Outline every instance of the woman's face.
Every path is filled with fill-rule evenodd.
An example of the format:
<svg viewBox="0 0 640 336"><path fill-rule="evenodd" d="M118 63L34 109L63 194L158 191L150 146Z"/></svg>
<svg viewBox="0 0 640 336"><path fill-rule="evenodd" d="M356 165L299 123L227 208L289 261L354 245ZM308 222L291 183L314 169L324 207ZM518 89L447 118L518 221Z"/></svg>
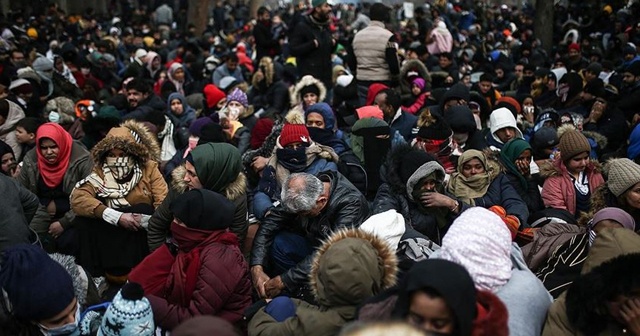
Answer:
<svg viewBox="0 0 640 336"><path fill-rule="evenodd" d="M152 63L152 69L156 70L161 67L160 66L161 62L159 56L158 58L157 56L153 58Z"/></svg>
<svg viewBox="0 0 640 336"><path fill-rule="evenodd" d="M533 101L534 100L530 97L528 97L523 100L523 107L526 106L534 106Z"/></svg>
<svg viewBox="0 0 640 336"><path fill-rule="evenodd" d="M182 69L177 69L173 74L174 81L175 80L179 82L184 82L185 77L184 74L184 70Z"/></svg>
<svg viewBox="0 0 640 336"><path fill-rule="evenodd" d="M631 208L636 209L640 209L640 183L637 183L631 188L623 194L623 198L624 197L626 202Z"/></svg>
<svg viewBox="0 0 640 336"><path fill-rule="evenodd" d="M184 112L182 102L178 99L173 99L171 102L171 103L170 107L173 114L179 116Z"/></svg>
<svg viewBox="0 0 640 336"><path fill-rule="evenodd" d="M485 168L481 161L477 158L474 158L464 163L462 169L462 174L467 178L471 177L475 175L484 173L485 172Z"/></svg>
<svg viewBox="0 0 640 336"><path fill-rule="evenodd" d="M443 298L430 295L420 290L412 294L407 322L425 331L443 334L453 334L455 327L455 323L453 314L451 310L447 305Z"/></svg>
<svg viewBox="0 0 640 336"><path fill-rule="evenodd" d="M306 93L303 97L303 99L305 106L310 106L317 103L318 101L318 96L314 93Z"/></svg>
<svg viewBox="0 0 640 336"><path fill-rule="evenodd" d="M589 163L590 162L589 153L585 152L586 153L579 154L573 157L565 162L567 169L571 174L578 174L584 171Z"/></svg>
<svg viewBox="0 0 640 336"><path fill-rule="evenodd" d="M421 94L421 88L417 85L413 84L415 85L412 85L412 91L413 95L417 96Z"/></svg>
<svg viewBox="0 0 640 336"><path fill-rule="evenodd" d="M59 148L57 144L53 140L49 138L44 138L40 141L39 148L40 152L47 162L52 163L56 163L59 153Z"/></svg>
<svg viewBox="0 0 640 336"><path fill-rule="evenodd" d="M532 158L532 154L531 150L527 149L526 149L517 157L515 163L518 164L526 165L526 166L530 165Z"/></svg>
<svg viewBox="0 0 640 336"><path fill-rule="evenodd" d="M421 187L421 190L425 192L434 192L436 191L437 181L433 179L426 179Z"/></svg>

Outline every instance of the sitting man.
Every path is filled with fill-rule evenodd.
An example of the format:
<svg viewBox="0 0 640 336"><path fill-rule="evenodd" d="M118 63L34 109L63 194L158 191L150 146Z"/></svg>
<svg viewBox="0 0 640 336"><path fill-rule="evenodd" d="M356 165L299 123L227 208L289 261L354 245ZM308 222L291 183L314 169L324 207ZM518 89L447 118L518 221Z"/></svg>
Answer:
<svg viewBox="0 0 640 336"><path fill-rule="evenodd" d="M306 283L311 267L314 249L333 232L343 227L358 227L369 215L369 207L365 198L345 177L335 172L321 172L316 176L305 173L295 173L290 175L283 185L281 199L283 204L272 209L261 224L254 241L250 262L254 286L262 298L274 298L285 289L293 296Z"/></svg>

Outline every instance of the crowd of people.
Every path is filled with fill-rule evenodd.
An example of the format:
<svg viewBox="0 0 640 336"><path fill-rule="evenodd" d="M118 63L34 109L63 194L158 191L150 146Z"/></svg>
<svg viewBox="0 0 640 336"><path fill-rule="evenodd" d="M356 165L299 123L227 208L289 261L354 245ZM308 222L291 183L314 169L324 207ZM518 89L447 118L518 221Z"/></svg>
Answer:
<svg viewBox="0 0 640 336"><path fill-rule="evenodd" d="M333 5L329 0L313 0L278 8L259 7L251 16L246 5L217 2L202 35L184 18L185 10L160 1L154 7L121 8L122 16L105 17L90 10L70 16L53 4L30 13L15 12L0 20L0 232L0 334L15 335L545 335L640 335L640 108L640 3L554 5L553 46L544 49L534 28L535 11L528 4L518 8L481 2L436 0L414 8L373 3Z"/></svg>

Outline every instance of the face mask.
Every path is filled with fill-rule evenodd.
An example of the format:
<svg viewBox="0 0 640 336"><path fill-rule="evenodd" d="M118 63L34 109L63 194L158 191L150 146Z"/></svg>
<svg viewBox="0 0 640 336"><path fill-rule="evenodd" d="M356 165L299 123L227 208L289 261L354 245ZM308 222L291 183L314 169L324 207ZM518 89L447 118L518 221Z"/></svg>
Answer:
<svg viewBox="0 0 640 336"><path fill-rule="evenodd" d="M91 70L89 69L91 68L81 68L81 72L84 76L88 76L89 75Z"/></svg>
<svg viewBox="0 0 640 336"><path fill-rule="evenodd" d="M188 141L188 145L191 150L195 149L196 145L197 146L199 139L199 137L195 136L190 136Z"/></svg>
<svg viewBox="0 0 640 336"><path fill-rule="evenodd" d="M60 117L59 113L55 111L51 111L49 114L48 119L50 122L59 123L60 119Z"/></svg>
<svg viewBox="0 0 640 336"><path fill-rule="evenodd" d="M236 107L230 107L228 110L228 118L233 121L239 120L238 119L240 113L240 109Z"/></svg>
<svg viewBox="0 0 640 336"><path fill-rule="evenodd" d="M56 336L57 335L79 335L80 333L78 327L80 320L80 306L78 303L74 322L59 327L53 328L47 328L41 325L39 325L42 332L46 335Z"/></svg>

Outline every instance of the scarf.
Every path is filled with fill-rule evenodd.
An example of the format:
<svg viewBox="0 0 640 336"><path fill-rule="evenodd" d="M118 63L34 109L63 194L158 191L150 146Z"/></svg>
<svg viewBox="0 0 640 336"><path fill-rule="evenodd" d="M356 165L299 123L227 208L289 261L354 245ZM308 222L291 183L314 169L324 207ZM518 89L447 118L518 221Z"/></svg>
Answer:
<svg viewBox="0 0 640 336"><path fill-rule="evenodd" d="M413 143L415 147L421 148L427 152L436 156L448 175L455 171L455 166L453 162L450 157L454 151L457 147L457 143L453 139L453 135L447 139L439 140L416 138Z"/></svg>
<svg viewBox="0 0 640 336"><path fill-rule="evenodd" d="M142 171L138 163L130 156L115 158L107 158L101 167L105 178L101 178L96 172L92 172L88 177L80 181L75 187L79 187L88 181L97 191L97 197L105 199L105 205L111 208L117 209L129 207L130 203L125 198L134 187L138 184L142 177ZM117 180L122 180L128 177L131 172L133 172L132 178L128 181L120 184Z"/></svg>
<svg viewBox="0 0 640 336"><path fill-rule="evenodd" d="M500 152L500 159L507 169L509 171L516 176L517 176L524 191L528 189L528 183L526 179L520 172L515 163L518 157L526 150L532 151L532 147L530 145L525 139L515 138L505 144Z"/></svg>
<svg viewBox="0 0 640 336"><path fill-rule="evenodd" d="M570 176L572 181L573 181L575 189L582 195L588 195L590 191L589 186L589 184L587 176L584 172L584 171L579 173L579 175L577 179L571 175Z"/></svg>
<svg viewBox="0 0 640 336"><path fill-rule="evenodd" d="M289 171L294 173L301 172L307 167L307 162L306 147L300 147L296 149L281 148L276 150L276 155L279 164Z"/></svg>
<svg viewBox="0 0 640 336"><path fill-rule="evenodd" d="M158 133L157 136L162 142L161 147L161 161L165 162L171 160L177 152L175 145L173 140L174 126L169 117L165 115L165 126L162 132Z"/></svg>
<svg viewBox="0 0 640 336"><path fill-rule="evenodd" d="M332 148L312 142L308 147L303 147L304 151L303 153L294 153L292 150L280 151L285 149L278 144L276 146L276 155L272 156L268 164L270 166L275 168L275 174L278 185L282 185L291 173L302 172L315 161L320 158L337 163L339 159L337 155ZM307 160L303 160L305 156Z"/></svg>
<svg viewBox="0 0 640 336"><path fill-rule="evenodd" d="M336 134L332 129L326 129L315 127L307 127L309 133L312 140L320 144L333 148L336 153L342 153L345 149L344 142Z"/></svg>
<svg viewBox="0 0 640 336"><path fill-rule="evenodd" d="M69 166L73 141L70 134L63 129L59 124L53 123L46 123L38 128L36 136L36 143L38 146L43 139L51 139L58 147L59 151L55 162L51 163L45 159L39 148L36 149L37 159L37 164L38 168L46 186L53 188L57 187L63 180Z"/></svg>
<svg viewBox="0 0 640 336"><path fill-rule="evenodd" d="M464 202L472 206L475 206L474 198L483 197L486 193L492 180L492 176L494 172L494 168L487 165L487 160L485 156L481 151L475 150L467 150L460 156L458 164L458 171L452 174L448 187L448 191ZM485 168L485 172L474 176L466 177L462 174L463 164L475 158L479 159Z"/></svg>

